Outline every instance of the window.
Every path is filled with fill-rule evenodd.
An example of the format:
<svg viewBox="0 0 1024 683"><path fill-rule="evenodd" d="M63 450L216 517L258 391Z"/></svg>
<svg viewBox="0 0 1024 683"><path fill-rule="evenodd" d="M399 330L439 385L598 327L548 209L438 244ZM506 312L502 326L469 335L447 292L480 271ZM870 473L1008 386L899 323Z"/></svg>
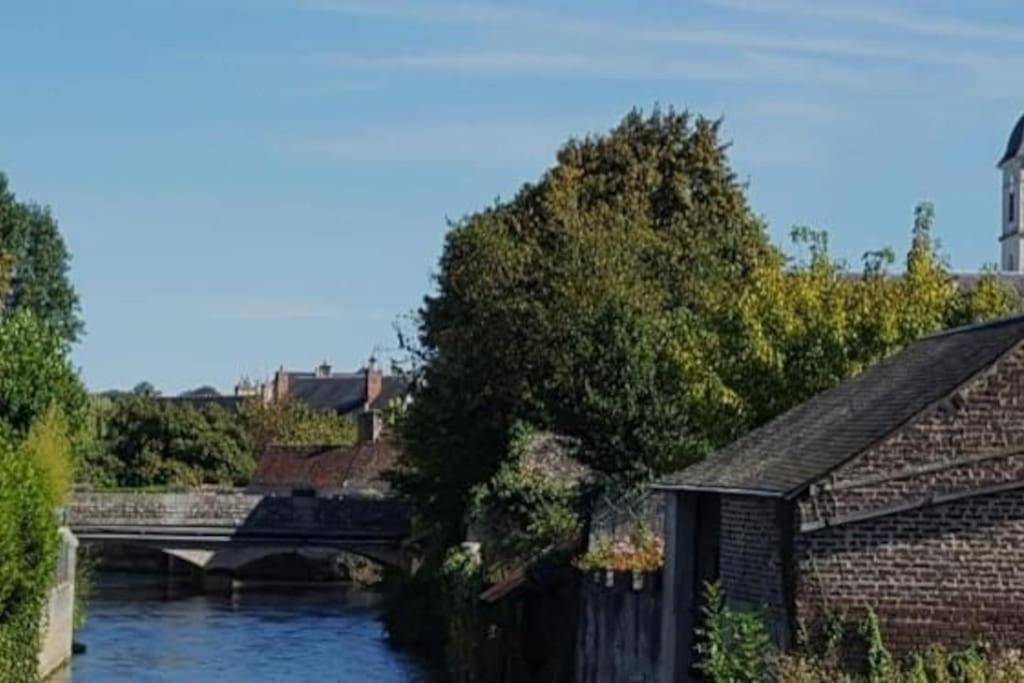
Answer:
<svg viewBox="0 0 1024 683"><path fill-rule="evenodd" d="M1007 258L1007 271L1015 271L1015 260L1013 254L1009 254Z"/></svg>
<svg viewBox="0 0 1024 683"><path fill-rule="evenodd" d="M1008 222L1012 224L1015 220L1015 193L1011 189L1008 195Z"/></svg>

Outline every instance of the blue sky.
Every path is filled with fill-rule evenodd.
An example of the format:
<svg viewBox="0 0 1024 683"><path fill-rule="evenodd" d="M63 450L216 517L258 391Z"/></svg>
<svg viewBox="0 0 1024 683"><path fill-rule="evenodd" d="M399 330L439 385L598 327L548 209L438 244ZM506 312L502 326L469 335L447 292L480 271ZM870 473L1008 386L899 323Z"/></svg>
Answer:
<svg viewBox="0 0 1024 683"><path fill-rule="evenodd" d="M829 228L836 253L856 263L864 251L886 245L905 250L914 203L927 198L937 205L937 233L955 268L972 270L997 259L999 181L995 165L1011 126L1024 109L1024 4L1007 2L827 2L816 0L719 0L623 2L401 2L390 0L98 0L83 2L37 0L6 5L0 24L0 165L20 197L51 204L74 255L72 275L82 299L88 334L73 353L90 388L128 387L145 378L169 394L207 382L227 391L241 374L264 376L280 365L305 369L327 357L338 368L357 368L373 350L384 356L395 346L394 322L415 308L428 290L448 218L476 210L543 172L566 137L607 130L632 106L670 105L724 119L733 164L779 243L795 223Z"/></svg>

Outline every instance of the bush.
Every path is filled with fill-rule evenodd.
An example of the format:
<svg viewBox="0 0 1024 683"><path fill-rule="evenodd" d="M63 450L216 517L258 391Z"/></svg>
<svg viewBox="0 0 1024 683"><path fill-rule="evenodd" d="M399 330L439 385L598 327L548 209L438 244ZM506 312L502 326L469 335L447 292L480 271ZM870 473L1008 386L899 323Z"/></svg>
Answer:
<svg viewBox="0 0 1024 683"><path fill-rule="evenodd" d="M470 522L483 531L486 539L483 550L485 564L491 568L520 564L534 558L546 550L575 542L582 528L581 506L582 502L580 487L574 482L529 465L527 456L536 435L529 427L518 423L511 431L507 458L493 477L473 490L469 516Z"/></svg>
<svg viewBox="0 0 1024 683"><path fill-rule="evenodd" d="M42 609L51 581L58 548L58 539L56 519L40 472L14 445L9 437L0 436L0 681L35 681Z"/></svg>
<svg viewBox="0 0 1024 683"><path fill-rule="evenodd" d="M769 674L770 640L759 614L752 612L735 612L729 609L725 601L725 596L718 583L708 583L705 588L704 625L698 631L699 641L697 648L700 659L698 666L708 679L716 683L756 682L766 680Z"/></svg>

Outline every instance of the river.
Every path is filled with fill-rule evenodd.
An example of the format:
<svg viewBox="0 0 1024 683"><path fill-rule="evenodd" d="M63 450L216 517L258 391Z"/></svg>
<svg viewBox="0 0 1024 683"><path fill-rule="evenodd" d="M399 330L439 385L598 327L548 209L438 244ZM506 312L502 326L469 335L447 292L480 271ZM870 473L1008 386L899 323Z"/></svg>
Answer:
<svg viewBox="0 0 1024 683"><path fill-rule="evenodd" d="M414 658L391 647L384 636L377 596L372 592L342 588L242 588L229 596L201 595L156 576L99 573L89 602L87 622L75 637L88 648L86 653L74 657L71 666L50 680L60 683L161 682L165 681L230 683L311 681L316 682L342 681L383 683L431 680L426 668Z"/></svg>

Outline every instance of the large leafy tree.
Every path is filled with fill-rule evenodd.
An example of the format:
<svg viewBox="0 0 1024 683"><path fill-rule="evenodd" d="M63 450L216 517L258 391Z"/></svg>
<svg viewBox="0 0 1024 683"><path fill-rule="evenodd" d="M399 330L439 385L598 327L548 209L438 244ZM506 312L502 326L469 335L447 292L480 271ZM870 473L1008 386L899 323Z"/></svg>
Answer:
<svg viewBox="0 0 1024 683"><path fill-rule="evenodd" d="M70 256L55 219L48 208L36 204L19 201L9 188L6 177L0 172L0 311L29 310L48 324L66 341L75 341L83 332L83 324L79 314L79 299L68 277Z"/></svg>
<svg viewBox="0 0 1024 683"><path fill-rule="evenodd" d="M559 151L557 164L536 183L525 185L515 197L457 222L447 236L435 294L426 299L419 318L418 350L423 382L404 424L410 470L400 484L418 501L430 519L460 520L470 487L494 475L511 425L519 419L578 436L597 469L635 477L683 464L706 451L710 443L692 399L711 392L711 379L693 350L718 333L711 315L723 293L741 290L762 262L780 262L728 164L715 122L681 113L656 111L648 117L633 111L610 134L571 141Z"/></svg>

